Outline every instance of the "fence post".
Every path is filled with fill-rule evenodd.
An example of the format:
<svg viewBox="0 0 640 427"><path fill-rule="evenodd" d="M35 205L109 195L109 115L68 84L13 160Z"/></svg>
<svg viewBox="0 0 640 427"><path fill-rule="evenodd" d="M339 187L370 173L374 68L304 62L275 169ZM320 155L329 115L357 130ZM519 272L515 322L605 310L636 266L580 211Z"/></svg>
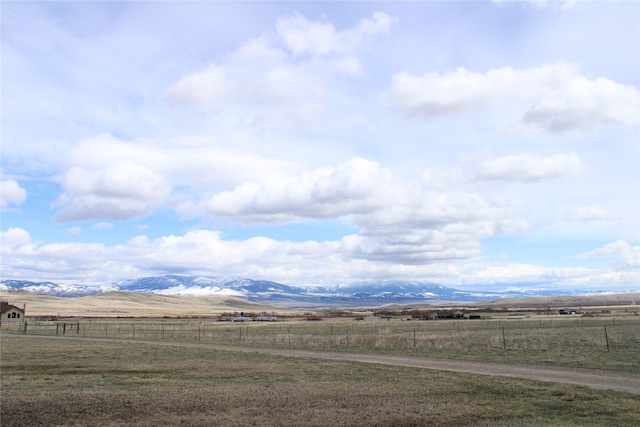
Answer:
<svg viewBox="0 0 640 427"><path fill-rule="evenodd" d="M610 349L608 337L607 328L608 327L604 326L605 337L607 349L608 353L610 350Z"/></svg>
<svg viewBox="0 0 640 427"><path fill-rule="evenodd" d="M504 326L502 326L502 330L503 344L503 349L506 350L506 339Z"/></svg>
<svg viewBox="0 0 640 427"><path fill-rule="evenodd" d="M413 347L415 350L416 346L416 328L414 328L413 331Z"/></svg>

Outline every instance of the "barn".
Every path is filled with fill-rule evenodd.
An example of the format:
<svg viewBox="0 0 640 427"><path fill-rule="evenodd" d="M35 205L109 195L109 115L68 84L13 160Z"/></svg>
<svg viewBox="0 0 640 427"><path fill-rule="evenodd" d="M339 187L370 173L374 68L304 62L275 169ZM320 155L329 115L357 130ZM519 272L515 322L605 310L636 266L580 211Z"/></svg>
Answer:
<svg viewBox="0 0 640 427"><path fill-rule="evenodd" d="M10 304L5 301L0 301L0 310L1 314L0 319L0 324L7 322L24 322L25 310Z"/></svg>

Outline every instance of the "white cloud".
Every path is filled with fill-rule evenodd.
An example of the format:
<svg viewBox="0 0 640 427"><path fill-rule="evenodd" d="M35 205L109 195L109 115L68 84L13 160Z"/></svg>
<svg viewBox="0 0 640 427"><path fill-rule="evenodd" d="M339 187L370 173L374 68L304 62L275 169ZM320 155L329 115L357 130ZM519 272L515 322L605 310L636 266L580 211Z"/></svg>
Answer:
<svg viewBox="0 0 640 427"><path fill-rule="evenodd" d="M616 259L615 267L619 270L635 270L640 269L640 246L632 246L627 242L619 239L618 241L611 243L591 251L586 252L578 255L579 258L602 257L611 257Z"/></svg>
<svg viewBox="0 0 640 427"><path fill-rule="evenodd" d="M520 263L492 263L468 263L461 266L457 266L449 273L449 277L458 282L458 288L474 290L479 285L483 291L526 290L547 289L562 290L601 291L610 289L617 290L637 290L640 277L640 271L614 271L582 267L561 267L551 268L539 265Z"/></svg>
<svg viewBox="0 0 640 427"><path fill-rule="evenodd" d="M324 168L286 179L261 183L245 183L230 191L217 194L206 201L202 209L214 216L249 222L278 223L344 217L361 229L358 235L344 237L341 248L349 257L392 263L410 264L469 258L481 254L480 238L498 234L528 230L530 226L515 215L502 199L474 193L472 187L467 190L429 180L417 182L404 179L383 168L376 162L360 158L355 158L334 168Z"/></svg>
<svg viewBox="0 0 640 427"><path fill-rule="evenodd" d="M629 126L635 125L639 122L640 104L640 94L634 86L619 84L609 79L601 78L590 80L583 76L575 76L554 89L546 95L538 98L535 103L522 117L522 125L554 132L561 132L573 130L588 129L597 124L617 124Z"/></svg>
<svg viewBox="0 0 640 427"><path fill-rule="evenodd" d="M26 200L27 194L25 189L21 187L15 180L5 180L0 182L0 207L4 209L11 204L16 205L20 205Z"/></svg>
<svg viewBox="0 0 640 427"><path fill-rule="evenodd" d="M375 162L360 158L355 158L335 168L321 168L308 173L286 179L256 183L245 183L230 191L225 191L214 196L205 203L207 213L214 215L228 216L249 221L276 222L286 222L304 219L333 218L363 212L383 203L384 192L395 180L388 171L384 170Z"/></svg>
<svg viewBox="0 0 640 427"><path fill-rule="evenodd" d="M348 52L360 46L366 38L376 34L388 32L392 23L392 18L384 12L375 12L371 19L362 19L355 27L342 31L336 30L332 23L316 22L311 21L299 14L279 19L276 25L276 31L286 47L294 54L309 53L315 55L325 55Z"/></svg>
<svg viewBox="0 0 640 427"><path fill-rule="evenodd" d="M230 116L243 125L258 123L274 125L278 124L291 129L311 127L315 123L317 116L326 109L326 102L323 97L326 92L326 82L322 75L311 69L305 64L298 64L286 61L264 66L248 58L241 64L229 63L224 66L211 65L204 70L185 76L167 90L167 100L169 104L205 108L205 116Z"/></svg>
<svg viewBox="0 0 640 427"><path fill-rule="evenodd" d="M222 98L233 93L240 88L234 87L236 83L227 76L224 68L216 65L209 65L206 69L188 75L182 78L168 89L167 95L171 102L178 104L196 104L217 98Z"/></svg>
<svg viewBox="0 0 640 427"><path fill-rule="evenodd" d="M63 222L77 220L85 220L94 218L126 220L147 215L165 203L171 190L171 184L165 180L162 176L143 165L125 161L119 161L103 169L97 171L79 167L74 167L67 170L63 182L65 193L58 198L56 204L63 207L57 214L57 219Z"/></svg>
<svg viewBox="0 0 640 427"><path fill-rule="evenodd" d="M174 206L173 194L180 188L197 192L211 190L247 180L257 180L273 178L292 168L288 162L262 158L258 155L208 146L165 147L153 144L149 141L122 141L108 135L99 135L94 138L80 142L67 156L66 169L62 178L63 192L54 203L60 209L56 218L61 221L97 219L124 220L148 215L160 207Z"/></svg>
<svg viewBox="0 0 640 427"><path fill-rule="evenodd" d="M544 130L550 132L559 132L589 129L597 124L618 124L630 126L639 123L640 95L636 87L617 83L607 78L590 79L578 74L576 67L561 62L555 64L521 70L506 67L492 69L483 74L475 73L463 68L444 74L433 72L417 76L405 72L394 75L389 89L383 96L389 104L415 117L429 119L439 116L460 115L498 108L516 111L518 117L508 127L515 130Z"/></svg>
<svg viewBox="0 0 640 427"><path fill-rule="evenodd" d="M490 180L513 181L520 181L527 182L553 178L570 175L577 174L586 170L586 166L576 154L560 154L549 156L534 155L525 153L520 155L508 156L486 161L482 164L478 175L479 179Z"/></svg>
<svg viewBox="0 0 640 427"><path fill-rule="evenodd" d="M181 236L170 235L153 239L140 235L121 245L109 246L92 243L40 243L31 241L29 233L21 228L12 228L1 234L3 272L7 277L99 283L126 278L168 273L212 275L222 271L226 274L273 280L294 284L331 284L352 282L355 276L361 280L382 278L387 279L412 277L456 287L469 288L482 284L482 290L532 287L578 289L636 288L640 274L636 271L611 272L582 267L552 268L530 264L521 264L422 262L410 264L389 263L379 259L360 257L353 251L366 249L356 236L347 236L340 241L313 242L290 242L261 237L230 241L223 240L219 232L204 230L191 231ZM617 255L629 252L629 248L618 242L598 250L599 256ZM437 260L454 260L458 255L455 248L445 247L443 252L441 248L436 249Z"/></svg>
<svg viewBox="0 0 640 427"><path fill-rule="evenodd" d="M0 244L2 249L2 253L3 257L6 257L13 253L16 249L31 242L30 234L25 230L21 228L17 227L13 227L4 232L0 232Z"/></svg>
<svg viewBox="0 0 640 427"><path fill-rule="evenodd" d="M326 274L327 263L334 266L336 275L342 277L349 266L340 261L339 242L281 242L263 237L255 237L241 241L225 241L220 238L219 232L203 230L189 232L182 236L168 235L151 240L146 236L137 236L123 245L109 246L92 243L57 243L41 244L31 241L28 231L15 228L1 234L3 273L10 277L19 277L73 280L93 282L100 282L153 274L174 273L214 274L223 270L226 274L273 279L277 277L302 282L314 278L318 279Z"/></svg>
<svg viewBox="0 0 640 427"><path fill-rule="evenodd" d="M589 221L608 220L612 220L617 218L616 214L612 211L598 206L586 206L584 207L579 207L571 208L565 211L565 219L572 221Z"/></svg>
<svg viewBox="0 0 640 427"><path fill-rule="evenodd" d="M333 74L360 75L362 68L360 61L353 52L372 36L389 30L392 18L378 11L369 19L363 19L354 27L341 31L335 29L332 24L312 21L299 14L277 20L275 33L266 33L249 41L204 69L184 76L166 90L166 99L172 105L206 109L206 115L214 116L229 115L239 118L242 125L283 126L288 129L306 129L314 126L318 118L327 112Z"/></svg>

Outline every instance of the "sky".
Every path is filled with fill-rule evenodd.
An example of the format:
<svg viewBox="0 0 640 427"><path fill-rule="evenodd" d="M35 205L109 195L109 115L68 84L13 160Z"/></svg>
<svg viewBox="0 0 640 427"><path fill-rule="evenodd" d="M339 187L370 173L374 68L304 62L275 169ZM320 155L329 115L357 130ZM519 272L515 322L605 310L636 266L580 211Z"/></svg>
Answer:
<svg viewBox="0 0 640 427"><path fill-rule="evenodd" d="M552 288L619 291L640 289L640 3L633 1L500 1L178 2L2 1L1 6L1 277L7 279L84 283L90 284L167 274L246 277L302 286L385 280L413 280L472 290Z"/></svg>

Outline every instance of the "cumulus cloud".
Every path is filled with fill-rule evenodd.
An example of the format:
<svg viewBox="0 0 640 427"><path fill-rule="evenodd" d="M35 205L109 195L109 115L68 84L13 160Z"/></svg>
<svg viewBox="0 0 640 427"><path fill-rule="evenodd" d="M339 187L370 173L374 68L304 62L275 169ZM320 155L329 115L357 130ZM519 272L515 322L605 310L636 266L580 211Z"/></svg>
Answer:
<svg viewBox="0 0 640 427"><path fill-rule="evenodd" d="M620 84L605 78L590 80L583 76L575 76L551 91L545 96L539 97L534 104L522 117L522 125L554 132L560 132L583 129L587 129L598 123L623 125L630 126L638 123L640 108L640 94L634 86Z"/></svg>
<svg viewBox="0 0 640 427"><path fill-rule="evenodd" d="M233 190L220 193L206 201L206 211L211 215L231 216L249 221L276 222L285 222L303 219L334 218L366 211L379 205L384 192L395 180L389 172L381 168L378 163L361 158L355 158L335 168L323 168L291 178L260 183L248 183L240 185Z"/></svg>
<svg viewBox="0 0 640 427"><path fill-rule="evenodd" d="M410 181L395 175L375 162L360 158L355 158L334 168L323 168L286 179L260 183L248 183L238 186L234 190L219 193L204 202L203 210L214 216L249 222L274 223L345 217L362 230L356 235L345 237L341 244L341 250L352 258L404 264L424 263L455 259L465 259L482 253L478 240L486 236L526 230L530 226L511 211L504 200L475 193L470 189L457 188L430 181Z"/></svg>
<svg viewBox="0 0 640 427"><path fill-rule="evenodd" d="M226 74L224 68L216 65L209 65L206 69L190 74L182 78L168 89L168 97L173 103L191 105L232 94L240 88L234 87L234 82Z"/></svg>
<svg viewBox="0 0 640 427"><path fill-rule="evenodd" d="M627 242L619 239L618 241L608 244L594 250L583 253L578 255L579 258L602 257L610 257L616 259L615 267L619 270L636 270L640 268L640 246L633 246Z"/></svg>
<svg viewBox="0 0 640 427"><path fill-rule="evenodd" d="M167 89L167 100L171 105L206 108L206 114L219 116L225 114L232 114L244 125L258 123L277 123L292 129L312 127L318 117L327 107L323 96L327 90L327 83L323 76L312 71L307 65L284 61L273 64L257 64L249 58L244 58L243 63L228 63L223 66L211 65L204 70L187 75Z"/></svg>
<svg viewBox="0 0 640 427"><path fill-rule="evenodd" d="M171 184L165 180L162 176L143 165L125 161L119 161L101 170L91 170L79 167L70 168L65 174L63 182L65 193L59 197L56 203L63 207L57 215L57 220L64 222L78 220L85 220L95 218L124 220L147 215L160 206L165 202L171 190Z"/></svg>
<svg viewBox="0 0 640 427"><path fill-rule="evenodd" d="M528 182L541 180L576 174L585 170L586 166L576 154L560 154L549 156L534 155L526 153L521 155L507 156L498 158L484 162L481 166L478 178L486 180L517 181Z"/></svg>
<svg viewBox="0 0 640 427"><path fill-rule="evenodd" d="M156 209L174 205L173 194L177 188L204 190L220 188L243 181L273 178L292 167L288 162L262 158L258 155L208 146L165 147L148 142L122 141L109 135L99 135L94 138L80 142L67 156L66 168L61 181L64 192L57 199L54 205L60 208L56 218L60 222L94 219L116 220L120 221L148 215Z"/></svg>
<svg viewBox="0 0 640 427"><path fill-rule="evenodd" d="M391 16L378 12L345 30L338 30L330 23L311 21L297 13L277 21L275 32L264 34L251 40L204 69L184 76L166 90L166 98L169 103L176 106L206 108L207 114L218 115L232 113L237 117L243 117L243 124L280 124L287 128L302 129L314 126L317 120L327 109L327 96L331 87L331 75L338 74L357 76L361 71L361 64L354 51L373 35L388 31L392 21Z"/></svg>
<svg viewBox="0 0 640 427"><path fill-rule="evenodd" d="M20 205L26 200L27 194L25 189L21 187L15 180L5 180L0 182L0 207L4 209L11 204L16 205Z"/></svg>
<svg viewBox="0 0 640 427"><path fill-rule="evenodd" d="M12 228L0 234L2 272L9 277L101 283L110 280L169 273L211 275L223 271L227 274L281 281L294 284L328 284L352 281L354 277L365 279L417 277L456 287L482 285L484 290L491 290L492 285L504 290L505 285L528 287L565 287L569 289L602 289L607 287L634 286L640 278L637 271L605 272L583 267L565 268L551 268L530 264L520 264L420 262L406 264L388 263L375 258L359 257L354 251L367 251L357 236L345 236L342 240L319 242L311 241L299 242L279 241L264 237L255 237L244 240L223 240L219 232L207 230L195 230L182 235L170 235L151 239L144 235L137 236L125 243L113 246L93 243L42 243L32 241L29 232L20 228ZM599 249L596 256L615 256L621 253L629 253L629 247L618 242ZM438 247L436 251L438 259L456 259L457 253L443 241L444 255ZM635 270L638 266L637 249L635 255Z"/></svg>
<svg viewBox="0 0 640 427"><path fill-rule="evenodd" d="M14 250L25 245L29 244L31 241L30 234L25 230L21 228L17 227L13 227L5 231L0 233L0 243L2 250L2 256L8 256L14 252Z"/></svg>
<svg viewBox="0 0 640 427"><path fill-rule="evenodd" d="M577 68L566 63L559 63L534 68L519 70L508 67L491 69L482 75L460 67L455 71L442 74L433 72L418 76L405 72L394 75L390 87L382 96L390 105L415 117L428 120L438 116L446 116L468 114L489 109L515 109L519 116L509 127L513 129L532 130L543 130L549 132L561 132L588 129L597 124L617 124L629 126L638 124L640 108L640 95L636 87L617 83L607 78L590 79L579 74Z"/></svg>
<svg viewBox="0 0 640 427"><path fill-rule="evenodd" d="M276 25L276 33L288 50L295 54L309 53L315 55L326 55L330 54L348 52L358 47L369 37L376 34L388 32L392 23L392 18L384 12L376 12L369 18L365 18L353 27L342 31L336 30L332 23L311 21L297 13L291 16L279 19Z"/></svg>
<svg viewBox="0 0 640 427"><path fill-rule="evenodd" d="M43 244L32 241L28 232L17 227L1 233L3 272L12 277L45 277L48 281L53 279L99 281L112 280L152 274L176 273L195 274L210 274L221 271L231 275L235 274L261 278L290 278L300 282L326 273L327 261L335 266L338 277L346 265L340 262L338 251L339 242L284 242L262 237L256 237L239 241L227 241L220 239L220 232L205 230L192 231L180 236L172 235L151 239L144 235L138 236L123 244L112 246L93 243L53 243Z"/></svg>

